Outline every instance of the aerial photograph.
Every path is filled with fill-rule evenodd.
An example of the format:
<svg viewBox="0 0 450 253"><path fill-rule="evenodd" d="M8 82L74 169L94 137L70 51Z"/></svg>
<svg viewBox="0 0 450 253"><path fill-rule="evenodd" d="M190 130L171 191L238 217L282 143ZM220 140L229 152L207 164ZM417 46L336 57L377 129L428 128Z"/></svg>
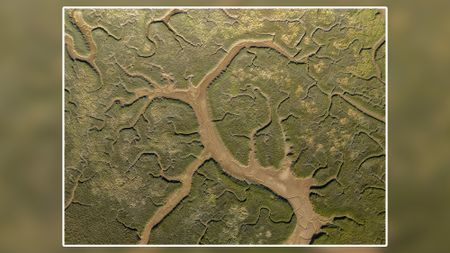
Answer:
<svg viewBox="0 0 450 253"><path fill-rule="evenodd" d="M186 245L226 246L253 245L386 245L387 150L386 13L386 8L274 8L237 8L150 7L146 8L88 8L66 7L63 11L63 105L64 111L63 208L63 245L181 246Z"/></svg>

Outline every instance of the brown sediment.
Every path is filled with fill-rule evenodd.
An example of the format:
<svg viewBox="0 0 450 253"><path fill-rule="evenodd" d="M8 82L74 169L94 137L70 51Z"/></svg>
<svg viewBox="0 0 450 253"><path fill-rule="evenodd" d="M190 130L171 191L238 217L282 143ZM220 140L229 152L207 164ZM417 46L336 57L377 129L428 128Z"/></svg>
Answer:
<svg viewBox="0 0 450 253"><path fill-rule="evenodd" d="M182 186L170 195L165 204L158 208L146 223L140 237L139 244L147 244L151 239L152 228L163 220L190 192L193 174L207 159L211 158L218 162L225 172L231 176L251 183L263 185L281 197L287 200L293 209L296 217L296 225L292 233L285 242L289 244L309 244L314 234L318 233L322 225L329 222L331 218L321 216L315 212L309 197L311 186L315 184L315 180L311 177L305 178L298 178L291 171L292 160L288 156L289 147L285 142L285 153L279 169L261 166L255 155L254 135L261 126L250 132L250 153L248 165L243 164L236 160L221 138L212 118L208 106L207 92L210 84L227 68L243 48L269 48L274 50L291 62L302 64L310 57L317 53L321 46L306 55L299 57L298 52L291 54L281 46L271 39L249 39L238 41L225 50L223 58L201 79L197 85L193 85L186 89L179 89L172 85L161 85L142 73L127 70L124 66L117 63L127 75L143 79L149 83L151 87L147 88L139 88L132 91L135 95L131 102L142 97L147 97L148 101L140 111L138 116L143 114L150 101L158 97L162 97L180 100L191 106L196 116L198 122L200 139L204 149L197 159L188 166L183 174L178 178ZM92 39L92 28L85 23L80 14L75 12L73 17L87 41L90 50L88 55L80 55L75 51L72 38L67 34L65 38L67 49L71 58L85 61L101 75L95 63L96 44ZM170 17L184 11L170 9L164 16L150 23L162 22L176 37L193 46L199 46L190 41L173 28L169 23ZM384 116L371 111L344 94L336 93L330 93L328 98L337 95L363 113L384 123ZM115 98L111 101L111 105L116 101L123 103L131 103L124 98ZM383 41L379 40L374 47L374 52L380 47ZM377 77L381 78L378 70Z"/></svg>
<svg viewBox="0 0 450 253"><path fill-rule="evenodd" d="M82 61L86 63L99 75L100 85L92 91L97 91L103 87L103 77L100 70L95 61L97 53L97 45L94 40L92 32L96 29L101 29L107 33L110 36L117 40L121 40L116 36L112 35L110 31L104 27L100 25L92 26L87 23L84 19L80 10L73 10L69 12L69 16L73 19L75 24L83 35L86 41L87 46L89 51L86 55L82 55L75 50L73 37L68 34L65 34L64 40L68 54L74 60L78 60Z"/></svg>
<svg viewBox="0 0 450 253"><path fill-rule="evenodd" d="M138 244L147 244L149 241L152 228L164 219L189 193L191 189L192 183L192 179L194 172L209 158L209 154L205 149L197 158L197 159L190 164L182 175L177 177L182 184L181 187L171 194L163 205L157 209L155 213L152 216L147 222L142 230Z"/></svg>
<svg viewBox="0 0 450 253"><path fill-rule="evenodd" d="M265 186L288 201L292 207L297 218L297 223L293 232L286 242L292 244L304 244L309 242L313 235L320 230L320 226L330 220L315 213L312 205L309 199L310 187L315 181L311 178L301 179L293 175L290 170L291 161L285 155L281 170L260 165L255 156L253 147L248 165L244 165L236 160L221 138L208 110L207 97L207 90L212 81L225 69L243 48L256 47L272 48L290 60L297 61L294 56L289 54L277 44L271 40L242 40L234 44L215 67L208 72L198 85L185 89L176 89L171 86L159 86L154 90L148 90L149 97L164 97L178 99L190 105L194 111L199 125L199 135L204 149L213 159L219 163L226 173L238 179ZM183 188L173 194L167 204L162 207L162 211L157 211L157 217L152 216L143 231L139 243L144 244L149 243L151 228L164 218L163 214L167 214L189 193L190 187L183 184Z"/></svg>

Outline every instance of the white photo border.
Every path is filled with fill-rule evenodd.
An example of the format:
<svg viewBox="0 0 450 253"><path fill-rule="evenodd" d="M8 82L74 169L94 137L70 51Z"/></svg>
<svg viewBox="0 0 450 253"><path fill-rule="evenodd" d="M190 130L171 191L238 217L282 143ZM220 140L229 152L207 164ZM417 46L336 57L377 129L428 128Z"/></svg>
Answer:
<svg viewBox="0 0 450 253"><path fill-rule="evenodd" d="M389 120L388 113L388 84L389 80L388 73L388 6L63 6L61 19L62 21L61 49L62 69L62 158L62 247L87 248L91 247L94 248L101 247L122 248L126 247L133 248L156 248L161 247L172 248L179 247L200 248L241 247L283 247L314 248L327 247L334 248L332 247L340 248L347 247L351 248L388 247L388 198L389 194L388 185L388 159L389 155L388 148L388 125ZM204 245L184 244L165 244L161 245L155 244L142 245L138 244L65 244L65 210L64 206L65 200L64 188L65 170L65 120L64 116L65 95L64 91L65 87L65 52L64 37L65 33L64 12L67 9L168 9L171 8L200 9L381 9L385 11L385 83L385 116L386 120L385 125L385 185L386 189L385 198L385 244L325 244L313 245L309 244L301 245L279 244L263 244L259 245L239 244L235 245L229 244L208 244Z"/></svg>

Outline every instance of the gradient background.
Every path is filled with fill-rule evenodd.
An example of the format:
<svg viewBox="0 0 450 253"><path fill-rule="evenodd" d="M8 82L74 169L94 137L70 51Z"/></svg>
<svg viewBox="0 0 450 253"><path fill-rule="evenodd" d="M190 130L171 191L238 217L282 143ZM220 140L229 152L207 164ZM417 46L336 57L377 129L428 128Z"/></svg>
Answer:
<svg viewBox="0 0 450 253"><path fill-rule="evenodd" d="M237 248L231 249L191 248L187 252L308 252L413 252L450 252L449 240L450 216L450 39L450 1L424 1L348 1L344 0L326 1L287 1L282 0L258 1L229 0L213 1L164 1L154 0L128 1L100 0L96 1L48 0L35 1L5 0L0 2L0 252L104 252L109 251L125 253L144 252L176 252L180 249L123 248L115 249L65 249L61 247L62 139L61 9L63 5L277 5L380 5L389 7L389 148L389 247L371 249L301 248L267 249L257 248L249 249Z"/></svg>

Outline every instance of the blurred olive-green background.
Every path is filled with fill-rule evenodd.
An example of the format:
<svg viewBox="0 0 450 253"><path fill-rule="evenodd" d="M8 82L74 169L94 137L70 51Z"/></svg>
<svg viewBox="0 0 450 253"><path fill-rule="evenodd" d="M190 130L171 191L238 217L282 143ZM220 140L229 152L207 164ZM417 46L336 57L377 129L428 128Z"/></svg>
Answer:
<svg viewBox="0 0 450 253"><path fill-rule="evenodd" d="M61 245L62 227L61 206L62 182L62 137L61 8L65 5L281 5L375 5L388 6L389 28L388 32L389 68L389 115L388 119L389 129L389 247L372 249L288 248L276 251L291 252L450 252L448 243L450 223L450 17L450 1L423 1L348 1L344 0L328 1L285 1L281 0L261 1L244 0L198 1L165 1L161 0L121 1L74 1L70 0L12 1L0 1L0 213L0 252L104 252L109 251L129 253L138 252L174 252L179 250L142 248L126 249L64 249ZM253 252L257 251L274 252L274 249L247 249L237 248L231 249L191 248L189 252Z"/></svg>

